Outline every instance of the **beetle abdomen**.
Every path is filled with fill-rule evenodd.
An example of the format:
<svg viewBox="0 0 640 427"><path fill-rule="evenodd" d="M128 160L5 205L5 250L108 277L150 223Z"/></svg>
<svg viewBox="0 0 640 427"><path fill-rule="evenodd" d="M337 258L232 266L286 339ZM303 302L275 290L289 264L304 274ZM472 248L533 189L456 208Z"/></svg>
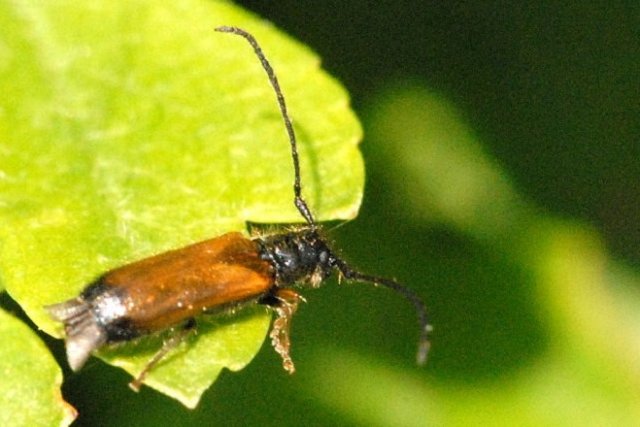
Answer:
<svg viewBox="0 0 640 427"><path fill-rule="evenodd" d="M107 343L127 341L140 336L172 328L192 319L196 316L259 299L274 285L272 268L269 262L260 258L258 244L237 233L228 233L219 237L155 256L111 270L90 285L76 298L57 304L45 307L54 319L64 324L66 339L67 355L71 368L76 370L82 367L92 351Z"/></svg>
<svg viewBox="0 0 640 427"><path fill-rule="evenodd" d="M63 323L65 330L65 344L68 362L72 370L76 371L82 367L85 363L92 351L102 346L107 340L107 335L105 329L97 321L90 304L82 298L78 297L61 303L47 306L45 308L52 318Z"/></svg>

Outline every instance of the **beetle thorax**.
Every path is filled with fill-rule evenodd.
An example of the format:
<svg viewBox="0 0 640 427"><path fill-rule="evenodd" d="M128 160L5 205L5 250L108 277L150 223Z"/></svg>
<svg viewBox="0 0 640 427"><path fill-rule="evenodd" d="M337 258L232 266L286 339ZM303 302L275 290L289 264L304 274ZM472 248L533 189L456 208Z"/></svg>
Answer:
<svg viewBox="0 0 640 427"><path fill-rule="evenodd" d="M272 263L277 286L286 287L294 284L318 287L331 273L334 263L334 257L325 242L315 230L306 229L299 231L274 235L254 240L260 245L260 257Z"/></svg>

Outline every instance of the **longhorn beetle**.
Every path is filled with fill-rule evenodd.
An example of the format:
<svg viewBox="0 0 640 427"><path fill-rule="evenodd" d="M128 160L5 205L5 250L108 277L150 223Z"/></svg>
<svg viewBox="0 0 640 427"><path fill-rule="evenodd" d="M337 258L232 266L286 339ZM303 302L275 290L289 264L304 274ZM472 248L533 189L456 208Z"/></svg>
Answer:
<svg viewBox="0 0 640 427"><path fill-rule="evenodd" d="M299 229L251 239L235 231L179 249L167 252L108 271L84 289L77 298L44 307L54 319L64 324L67 359L74 372L81 368L93 351L105 345L132 340L138 337L173 328L177 329L130 384L135 391L139 389L149 371L196 326L196 318L202 314L230 311L254 303L270 307L276 314L269 337L275 350L281 356L284 369L291 374L295 369L290 354L289 332L292 318L302 297L295 289L319 286L335 271L346 280L371 283L389 288L403 296L415 306L420 330L417 358L418 364L424 364L429 350L429 325L424 304L414 291L393 280L357 272L336 254L326 242L302 193L298 152L296 137L276 75L255 38L245 30L235 27L221 26L216 31L241 36L250 44L266 73L275 94L290 144L294 173L294 204L307 224Z"/></svg>

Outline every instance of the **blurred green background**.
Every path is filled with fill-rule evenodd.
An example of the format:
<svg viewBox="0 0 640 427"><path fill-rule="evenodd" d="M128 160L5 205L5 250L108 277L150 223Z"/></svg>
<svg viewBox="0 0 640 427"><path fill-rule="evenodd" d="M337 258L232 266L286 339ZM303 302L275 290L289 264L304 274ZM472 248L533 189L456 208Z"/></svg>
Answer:
<svg viewBox="0 0 640 427"><path fill-rule="evenodd" d="M346 258L363 271L395 277L425 297L434 327L432 352L426 369L413 365L417 331L413 309L391 292L362 285L330 285L306 295L309 301L298 314L293 335L298 373L289 378L267 344L245 371L223 374L193 411L149 389L132 396L126 375L95 360L80 374L68 377L63 389L66 399L81 411L76 425L380 425L635 425L640 418L640 197L639 8L637 3L581 2L539 3L491 2L323 2L283 1L239 2L319 52L327 69L348 87L366 132L362 146L367 168L367 187L360 217L332 233ZM51 342L61 352L61 341Z"/></svg>

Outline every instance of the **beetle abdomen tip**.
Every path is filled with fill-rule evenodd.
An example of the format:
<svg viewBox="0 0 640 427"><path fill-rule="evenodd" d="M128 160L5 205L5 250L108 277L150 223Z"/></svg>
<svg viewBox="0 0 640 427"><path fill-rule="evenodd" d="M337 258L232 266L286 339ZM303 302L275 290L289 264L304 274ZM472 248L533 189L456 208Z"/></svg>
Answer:
<svg viewBox="0 0 640 427"><path fill-rule="evenodd" d="M81 298L76 298L61 303L47 306L45 308L52 318L63 323L66 336L65 343L68 362L72 370L77 371L83 366L90 355L94 350L102 346L107 341L107 336L104 328L99 325L93 312L90 305Z"/></svg>

